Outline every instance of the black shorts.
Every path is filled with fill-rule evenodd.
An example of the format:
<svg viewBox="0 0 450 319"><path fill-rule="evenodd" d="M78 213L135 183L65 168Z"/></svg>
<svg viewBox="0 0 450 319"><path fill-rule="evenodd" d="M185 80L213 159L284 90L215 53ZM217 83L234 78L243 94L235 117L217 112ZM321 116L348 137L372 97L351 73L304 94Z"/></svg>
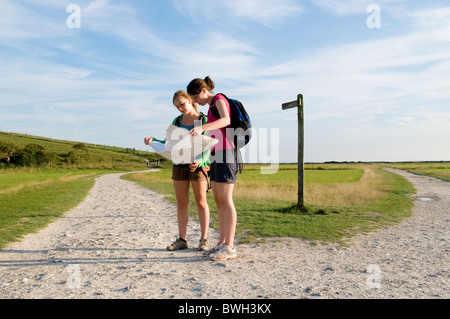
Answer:
<svg viewBox="0 0 450 319"><path fill-rule="evenodd" d="M239 170L239 166L237 162L237 155L236 150L230 149L232 150L223 150L217 151L211 154L210 180L215 182L230 183L236 183L237 175Z"/></svg>

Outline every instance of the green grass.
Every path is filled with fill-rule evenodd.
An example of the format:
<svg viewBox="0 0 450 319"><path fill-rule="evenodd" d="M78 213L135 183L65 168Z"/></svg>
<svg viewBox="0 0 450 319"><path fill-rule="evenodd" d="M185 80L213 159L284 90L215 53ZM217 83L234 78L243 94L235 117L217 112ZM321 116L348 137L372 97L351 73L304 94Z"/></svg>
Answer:
<svg viewBox="0 0 450 319"><path fill-rule="evenodd" d="M305 184L311 183L328 184L356 182L361 178L364 172L362 169L355 168L339 169L310 169L306 168L304 174L304 180ZM276 174L261 174L260 167L259 165L246 165L243 172L245 173L245 180L249 180L253 179L259 182L269 181L273 184L281 183L284 184L293 184L297 185L298 181L298 176L296 167L283 168L283 165L280 166L284 169L280 169Z"/></svg>
<svg viewBox="0 0 450 319"><path fill-rule="evenodd" d="M412 201L410 195L415 191L410 184L399 176L383 172L385 176L385 181L391 189L384 196L370 201L360 206L345 207L339 206L306 205L306 210L296 210L294 204L288 205L284 202L262 201L249 203L237 200L236 206L239 206L241 226L248 229L247 235L254 238L263 237L299 237L314 241L322 241L341 242L357 234L371 231L388 225L397 223L403 219L411 216Z"/></svg>
<svg viewBox="0 0 450 319"><path fill-rule="evenodd" d="M30 187L34 185L44 184L62 179L67 179L71 177L75 177L78 175L91 175L96 174L97 171L89 170L75 170L53 169L24 169L20 170L0 171L0 194L8 191L12 192L16 189Z"/></svg>
<svg viewBox="0 0 450 319"><path fill-rule="evenodd" d="M237 236L244 242L250 242L260 240L267 237L298 237L313 241L337 242L344 243L354 235L375 230L396 223L411 216L413 201L411 196L415 191L411 184L401 176L377 169L377 176L382 180L384 192L378 197L357 206L340 206L313 204L305 203L306 209L302 210L294 209L296 202L272 198L261 198L257 196L251 199L235 191L234 201L238 214ZM305 170L305 178L312 184L330 184L355 183L362 178L362 171L360 165L341 170L332 169L324 170ZM168 169L157 172L138 174L129 174L122 177L128 180L135 181L143 186L166 195L167 199L175 203L173 187L170 177L172 172ZM275 189L283 184L289 184L296 181L296 171L292 169L281 169L274 175L259 175L258 169L246 167L242 174L239 174L236 186L240 183L248 183L275 185ZM208 196L211 214L211 226L218 229L216 208L211 192ZM197 214L194 200L191 192L191 207L190 212L193 217ZM258 193L258 187L254 186L254 193Z"/></svg>
<svg viewBox="0 0 450 319"><path fill-rule="evenodd" d="M95 171L83 172L63 170L59 171L53 171L37 170L39 171L14 174L0 174L2 189L0 192L0 248L4 248L9 243L20 239L24 235L35 232L42 228L59 217L65 212L78 205L85 197L94 184L94 177L102 171ZM17 176L17 181L10 177ZM21 187L18 185L26 185Z"/></svg>

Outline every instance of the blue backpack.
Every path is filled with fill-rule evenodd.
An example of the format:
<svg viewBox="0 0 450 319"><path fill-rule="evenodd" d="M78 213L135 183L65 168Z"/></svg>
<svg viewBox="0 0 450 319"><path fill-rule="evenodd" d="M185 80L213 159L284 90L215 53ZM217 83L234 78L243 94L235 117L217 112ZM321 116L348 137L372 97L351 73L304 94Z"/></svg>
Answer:
<svg viewBox="0 0 450 319"><path fill-rule="evenodd" d="M230 116L231 118L230 124L228 127L234 129L234 144L237 149L241 148L247 145L251 139L252 135L252 127L250 118L242 103L240 101L233 99L229 99L225 94L219 93L221 95L226 98L229 103L231 112ZM221 118L216 107L212 103L211 108L212 114L217 118ZM215 96L212 100L214 101Z"/></svg>

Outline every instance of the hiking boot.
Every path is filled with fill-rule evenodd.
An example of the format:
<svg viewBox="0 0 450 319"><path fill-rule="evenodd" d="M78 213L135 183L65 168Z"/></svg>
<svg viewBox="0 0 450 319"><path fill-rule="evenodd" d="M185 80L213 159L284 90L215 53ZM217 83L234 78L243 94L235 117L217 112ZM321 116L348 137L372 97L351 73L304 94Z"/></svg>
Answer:
<svg viewBox="0 0 450 319"><path fill-rule="evenodd" d="M182 240L178 238L172 243L172 244L166 247L167 250L172 251L176 250L187 249L188 247L187 242Z"/></svg>
<svg viewBox="0 0 450 319"><path fill-rule="evenodd" d="M208 251L210 248L210 244L206 238L201 238L199 242L199 245L197 249L199 251Z"/></svg>
<svg viewBox="0 0 450 319"><path fill-rule="evenodd" d="M221 248L217 252L210 255L210 259L214 261L225 261L227 260L236 258L237 256L235 249L230 248L228 245L224 244L223 244Z"/></svg>
<svg viewBox="0 0 450 319"><path fill-rule="evenodd" d="M223 244L219 242L217 245L210 249L206 251L203 251L202 254L207 257L210 255L215 253L220 250Z"/></svg>

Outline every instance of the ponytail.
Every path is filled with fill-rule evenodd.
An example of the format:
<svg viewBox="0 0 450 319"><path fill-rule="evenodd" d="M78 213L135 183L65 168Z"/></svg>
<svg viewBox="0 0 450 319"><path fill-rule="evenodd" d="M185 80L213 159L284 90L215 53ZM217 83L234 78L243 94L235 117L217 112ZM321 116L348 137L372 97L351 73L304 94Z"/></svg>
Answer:
<svg viewBox="0 0 450 319"><path fill-rule="evenodd" d="M204 79L196 78L189 83L187 87L187 93L192 96L194 96L201 93L201 92L204 88L210 92L215 88L215 84L209 76L208 76Z"/></svg>
<svg viewBox="0 0 450 319"><path fill-rule="evenodd" d="M206 76L204 80L205 84L209 87L209 90L207 90L211 92L215 87L215 85L211 78L208 75L207 78Z"/></svg>

